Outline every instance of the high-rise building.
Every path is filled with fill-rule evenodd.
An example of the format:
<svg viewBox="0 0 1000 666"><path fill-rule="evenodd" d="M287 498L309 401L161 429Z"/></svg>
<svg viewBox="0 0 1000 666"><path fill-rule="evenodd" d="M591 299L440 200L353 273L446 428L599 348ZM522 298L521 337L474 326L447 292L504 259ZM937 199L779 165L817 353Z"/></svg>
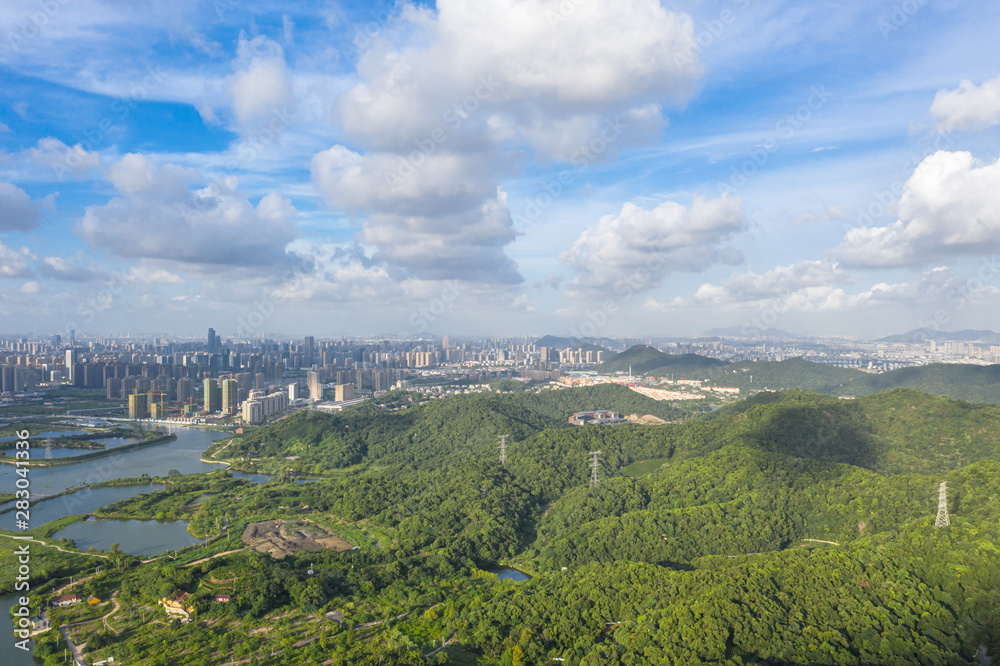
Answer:
<svg viewBox="0 0 1000 666"><path fill-rule="evenodd" d="M232 379L224 379L221 383L221 409L223 414L228 415L233 415L237 413L238 405L238 385L236 380Z"/></svg>
<svg viewBox="0 0 1000 666"><path fill-rule="evenodd" d="M293 401L298 400L300 396L299 393L299 383L288 384L289 401Z"/></svg>
<svg viewBox="0 0 1000 666"><path fill-rule="evenodd" d="M306 336L304 339L304 353L303 366L310 367L314 364L315 360L314 337L312 336Z"/></svg>
<svg viewBox="0 0 1000 666"><path fill-rule="evenodd" d="M183 404L188 404L192 402L194 395L194 382L190 378L184 377L177 381L176 389L177 401Z"/></svg>
<svg viewBox="0 0 1000 666"><path fill-rule="evenodd" d="M74 387L81 388L86 388L85 364L77 362L71 366L72 382Z"/></svg>
<svg viewBox="0 0 1000 666"><path fill-rule="evenodd" d="M102 364L89 363L84 365L84 372L83 385L87 388L104 388L104 372L105 366Z"/></svg>
<svg viewBox="0 0 1000 666"><path fill-rule="evenodd" d="M203 390L204 412L211 414L221 409L221 392L216 379L206 377L203 382Z"/></svg>
<svg viewBox="0 0 1000 666"><path fill-rule="evenodd" d="M133 420L139 420L149 418L148 395L144 393L135 393L128 396L129 404L129 418Z"/></svg>
<svg viewBox="0 0 1000 666"><path fill-rule="evenodd" d="M310 396L310 400L315 401L320 401L323 397L323 387L319 379L319 374L314 371L307 372L307 380Z"/></svg>
<svg viewBox="0 0 1000 666"><path fill-rule="evenodd" d="M15 379L15 366L9 365L4 365L2 368L2 382L0 382L0 389L4 393L14 393Z"/></svg>
<svg viewBox="0 0 1000 666"><path fill-rule="evenodd" d="M216 352L220 349L221 345L219 338L216 334L214 328L209 328L207 338L207 351L210 353Z"/></svg>
<svg viewBox="0 0 1000 666"><path fill-rule="evenodd" d="M65 363L67 370L67 378L71 383L74 382L74 368L77 358L77 350L73 349L67 349L65 352Z"/></svg>
<svg viewBox="0 0 1000 666"><path fill-rule="evenodd" d="M342 402L348 400L353 400L355 397L354 388L354 384L341 384L336 386L335 393L335 400L338 402Z"/></svg>
<svg viewBox="0 0 1000 666"><path fill-rule="evenodd" d="M247 372L235 374L235 378L238 386L238 403L241 404L248 399L253 382L253 375Z"/></svg>

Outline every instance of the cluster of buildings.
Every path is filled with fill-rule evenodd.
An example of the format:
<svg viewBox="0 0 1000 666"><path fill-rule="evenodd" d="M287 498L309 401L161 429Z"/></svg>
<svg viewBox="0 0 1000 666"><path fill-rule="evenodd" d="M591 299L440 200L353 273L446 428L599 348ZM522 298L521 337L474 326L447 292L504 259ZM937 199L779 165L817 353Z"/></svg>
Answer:
<svg viewBox="0 0 1000 666"><path fill-rule="evenodd" d="M575 413L568 418L568 422L572 425L580 426L583 425L614 425L626 421L619 413L607 410L595 410Z"/></svg>

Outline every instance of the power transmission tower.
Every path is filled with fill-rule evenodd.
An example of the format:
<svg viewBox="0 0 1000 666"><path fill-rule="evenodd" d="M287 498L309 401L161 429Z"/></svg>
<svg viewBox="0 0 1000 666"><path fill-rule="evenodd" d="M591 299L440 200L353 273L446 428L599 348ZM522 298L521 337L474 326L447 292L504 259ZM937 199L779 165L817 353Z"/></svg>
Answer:
<svg viewBox="0 0 1000 666"><path fill-rule="evenodd" d="M508 435L504 434L498 436L500 455L499 459L501 465L505 464L507 459L506 440Z"/></svg>
<svg viewBox="0 0 1000 666"><path fill-rule="evenodd" d="M591 475L590 487L596 487L599 483L599 464L602 459L598 458L602 451L591 451L590 453L591 461L590 459Z"/></svg>
<svg viewBox="0 0 1000 666"><path fill-rule="evenodd" d="M947 506L947 482L942 482L939 487L939 498L938 511L935 526L938 528L950 526L950 518Z"/></svg>

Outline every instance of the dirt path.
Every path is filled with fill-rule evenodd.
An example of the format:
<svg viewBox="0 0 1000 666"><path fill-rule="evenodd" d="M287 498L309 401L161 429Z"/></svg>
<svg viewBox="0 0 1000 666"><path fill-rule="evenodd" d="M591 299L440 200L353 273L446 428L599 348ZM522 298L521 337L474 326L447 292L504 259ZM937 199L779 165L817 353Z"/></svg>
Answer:
<svg viewBox="0 0 1000 666"><path fill-rule="evenodd" d="M186 567L190 567L210 560L215 558L234 553L243 551L248 549L245 546L244 548L240 548L222 552L194 561L182 566Z"/></svg>
<svg viewBox="0 0 1000 666"><path fill-rule="evenodd" d="M62 625L59 629L63 636L73 655L74 660L78 666L87 666L79 647L71 640L68 631L68 627L74 625Z"/></svg>
<svg viewBox="0 0 1000 666"><path fill-rule="evenodd" d="M233 438L224 446L214 452L211 456L212 459L217 459L217 455L227 448L233 444L237 439Z"/></svg>
<svg viewBox="0 0 1000 666"><path fill-rule="evenodd" d="M430 652L424 655L424 659L430 657L444 649L451 643L455 641L455 634L452 634L452 636L442 643L442 645Z"/></svg>
<svg viewBox="0 0 1000 666"><path fill-rule="evenodd" d="M95 577L97 575L96 573L85 577L78 580L71 581L71 582L57 589L52 592L53 595L59 595L69 588L85 582Z"/></svg>
<svg viewBox="0 0 1000 666"><path fill-rule="evenodd" d="M108 556L94 553L89 553L81 551L66 550L54 544L50 544L33 538L27 539L19 538L12 535L0 534L2 536L18 540L19 541L27 541L39 544L43 546L53 548L63 553L72 554L95 557L99 557L104 559L108 559Z"/></svg>
<svg viewBox="0 0 1000 666"><path fill-rule="evenodd" d="M116 636L119 636L121 632L114 630L109 623L109 619L120 609L120 604L116 598L118 591L116 590L112 595L113 607L110 612L101 618L105 628Z"/></svg>

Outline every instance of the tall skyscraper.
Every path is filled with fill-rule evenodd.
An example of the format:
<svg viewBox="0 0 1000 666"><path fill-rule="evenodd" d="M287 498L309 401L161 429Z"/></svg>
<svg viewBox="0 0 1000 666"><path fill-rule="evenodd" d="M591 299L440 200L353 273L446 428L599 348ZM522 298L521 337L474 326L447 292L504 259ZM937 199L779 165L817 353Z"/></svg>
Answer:
<svg viewBox="0 0 1000 666"><path fill-rule="evenodd" d="M232 379L224 379L221 383L221 409L224 415L233 415L237 413L238 403L238 385L236 380Z"/></svg>
<svg viewBox="0 0 1000 666"><path fill-rule="evenodd" d="M208 328L207 345L207 349L210 353L215 352L219 350L221 346L219 338L216 334L214 328Z"/></svg>
<svg viewBox="0 0 1000 666"><path fill-rule="evenodd" d="M216 380L217 379L205 377L203 385L204 412L211 414L221 409L221 392Z"/></svg>
<svg viewBox="0 0 1000 666"><path fill-rule="evenodd" d="M67 349L65 353L65 363L67 370L67 378L71 383L75 381L74 368L77 358L77 350L73 349Z"/></svg>
<svg viewBox="0 0 1000 666"><path fill-rule="evenodd" d="M311 371L307 373L307 380L310 396L310 400L317 401L322 400L323 394L323 387L319 380L319 376L317 372Z"/></svg>
<svg viewBox="0 0 1000 666"><path fill-rule="evenodd" d="M313 365L315 361L314 336L306 336L304 339L304 353L303 366L309 367Z"/></svg>

